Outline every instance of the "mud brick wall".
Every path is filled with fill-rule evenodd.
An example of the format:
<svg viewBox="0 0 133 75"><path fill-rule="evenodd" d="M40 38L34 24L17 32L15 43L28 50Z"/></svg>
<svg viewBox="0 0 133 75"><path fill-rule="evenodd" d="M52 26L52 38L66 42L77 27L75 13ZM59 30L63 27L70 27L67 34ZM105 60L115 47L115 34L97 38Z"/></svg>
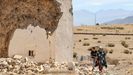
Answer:
<svg viewBox="0 0 133 75"><path fill-rule="evenodd" d="M15 33L14 33L17 29L21 29L23 30L27 29L28 26L31 25L35 27L39 26L39 27L44 29L45 31L44 33L46 37L49 31L53 34L49 35L52 37L48 38L44 37L46 42L44 45L45 46L49 46L48 41L51 40L51 48L44 48L42 52L46 52L39 55L45 57L45 53L48 52L49 52L50 49L54 50L52 54L56 61L71 61L72 59L72 48L73 44L72 37L72 26L73 22L72 15L72 1L70 0L0 0L0 57L8 57L9 55L9 45L14 36ZM17 52L17 49L16 51L14 50L13 52ZM11 55L13 54L12 51L11 50ZM38 51L39 51L41 52L42 51L38 49ZM38 59L41 60L41 59L42 58ZM19 36L18 34L17 36ZM23 51L25 51L24 49Z"/></svg>

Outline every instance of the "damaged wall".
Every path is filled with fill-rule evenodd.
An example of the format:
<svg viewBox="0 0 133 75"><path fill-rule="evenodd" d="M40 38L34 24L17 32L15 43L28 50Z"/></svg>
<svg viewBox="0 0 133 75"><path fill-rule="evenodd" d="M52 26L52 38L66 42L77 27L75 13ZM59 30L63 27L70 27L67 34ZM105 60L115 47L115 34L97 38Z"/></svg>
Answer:
<svg viewBox="0 0 133 75"><path fill-rule="evenodd" d="M8 55L8 51L7 51L8 49L9 41L15 30L15 29L20 28L25 28L30 24L32 24L34 26L38 25L39 26L45 29L45 30L54 32L57 27L58 23L59 20L62 14L60 7L60 3L55 0L11 0L13 1L7 0L0 0L0 36L1 34L0 38L0 42L1 42L0 48L1 52L0 53L0 57L6 57Z"/></svg>
<svg viewBox="0 0 133 75"><path fill-rule="evenodd" d="M22 49L21 47L22 46L14 46L10 45L11 48L9 48L9 43L12 44L13 44L14 41L10 42L11 38L13 41L14 37L20 36L13 33L16 32L16 34L18 30L15 29L21 29L20 31L26 30L29 28L26 28L30 25L34 26L35 28L39 26L41 29L34 33L35 35L43 32L38 32L42 30L44 33L39 35L44 35L43 38L44 38L43 41L47 43L40 43L41 45L45 45L44 46L41 50L39 49L39 43L38 45L38 49L36 50L40 51L39 50L41 51L44 50L39 56L44 55L44 57L48 58L48 57L52 56L53 59L54 57L56 61L72 61L72 43L73 45L72 38L72 15L70 11L72 1L70 0L11 0L13 1L7 0L1 0L0 3L0 57L7 57L10 53L10 56L17 53L13 53L12 50L13 52L15 47L17 49L14 51L22 52L17 50L18 48L16 47L20 47L20 50L24 51L30 49ZM48 31L52 32L52 34L48 39L47 36ZM49 45L49 41L50 39L51 47L52 48L43 48L46 47ZM49 54L47 52L49 52L50 49L52 49L52 54L46 55L45 54ZM40 36L38 36L37 39L38 40ZM8 47L9 49L11 52L8 51ZM21 39L23 38L19 38L17 39ZM45 50L45 53L43 54L43 53ZM24 34L23 32L22 36ZM43 27L43 31L42 29ZM25 55L27 55L26 53ZM38 60L40 60L39 58Z"/></svg>
<svg viewBox="0 0 133 75"><path fill-rule="evenodd" d="M73 17L71 9L72 11L72 0L58 0L61 4L62 2L61 9L63 13L63 14L58 25L58 27L55 32L55 39L56 37L55 44L56 44L55 47L56 51L57 49L56 53L55 58L56 56L56 61L72 61L73 56L72 58L73 52L72 54L73 50L73 30L72 32L73 24Z"/></svg>
<svg viewBox="0 0 133 75"><path fill-rule="evenodd" d="M31 25L30 25L26 28L28 29L16 29L12 38L10 41L8 52L9 57L13 57L15 54L25 56L23 57L28 57L32 59L32 60L41 61L39 62L44 61L45 61L49 60L50 56L50 50L49 41L52 41L48 39L47 40L46 31L42 28L41 28L38 26L34 27ZM33 56L31 56L29 55L29 51L33 51Z"/></svg>

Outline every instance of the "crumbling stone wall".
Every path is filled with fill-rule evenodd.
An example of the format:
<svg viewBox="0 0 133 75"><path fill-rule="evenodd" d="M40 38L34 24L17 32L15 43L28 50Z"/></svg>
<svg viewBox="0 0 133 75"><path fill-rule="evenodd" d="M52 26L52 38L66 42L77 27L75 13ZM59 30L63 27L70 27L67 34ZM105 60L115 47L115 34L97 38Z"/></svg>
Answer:
<svg viewBox="0 0 133 75"><path fill-rule="evenodd" d="M55 60L60 62L61 61L65 61L69 62L72 61L73 45L73 38L72 40L73 36L73 29L72 31L73 25L73 17L71 12L69 11L72 10L72 0L56 0L59 1L61 4L61 9L63 13L63 14L61 18L57 28L55 32L55 48L56 52L55 56Z"/></svg>
<svg viewBox="0 0 133 75"><path fill-rule="evenodd" d="M60 6L61 4L55 0L0 0L0 57L8 57L8 48L11 37L12 38L14 31L18 28L22 28L20 29L26 28L30 24L34 26L35 26L39 25L40 27L45 29L47 31L45 32L51 31L53 33L56 29L58 25L59 20L61 17L63 13L61 11Z"/></svg>

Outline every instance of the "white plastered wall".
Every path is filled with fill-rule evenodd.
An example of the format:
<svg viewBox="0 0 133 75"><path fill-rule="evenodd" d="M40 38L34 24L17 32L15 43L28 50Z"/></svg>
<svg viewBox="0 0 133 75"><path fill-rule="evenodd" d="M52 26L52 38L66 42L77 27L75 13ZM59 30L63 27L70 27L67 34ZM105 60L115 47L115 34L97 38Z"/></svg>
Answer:
<svg viewBox="0 0 133 75"><path fill-rule="evenodd" d="M61 3L61 10L63 13L63 14L60 20L57 28L51 37L50 35L48 39L47 38L47 37L45 29L38 27L40 26L34 27L31 25L28 26L27 29L18 29L15 31L13 36L11 40L10 41L9 48L8 53L9 51L9 57L13 57L12 56L17 54L22 56L31 58L31 59L39 62L43 62L49 60L50 56L51 57L56 60L54 61L63 62L68 62L72 61L72 57L73 51L72 52L73 42L73 34L72 29L73 23L72 14L68 11L70 10L72 1L70 0L56 0ZM34 58L29 57L28 54L29 50L34 50L35 56Z"/></svg>

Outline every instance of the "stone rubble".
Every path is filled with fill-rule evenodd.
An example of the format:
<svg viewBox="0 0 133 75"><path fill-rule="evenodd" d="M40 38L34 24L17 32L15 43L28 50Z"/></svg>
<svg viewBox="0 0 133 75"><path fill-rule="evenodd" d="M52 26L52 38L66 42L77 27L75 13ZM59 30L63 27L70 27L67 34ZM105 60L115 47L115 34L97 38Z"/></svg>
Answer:
<svg viewBox="0 0 133 75"><path fill-rule="evenodd" d="M21 59L23 57L20 55L14 55L14 57L12 58L17 59Z"/></svg>
<svg viewBox="0 0 133 75"><path fill-rule="evenodd" d="M24 74L28 75L30 74L34 75L39 74L56 73L71 73L71 72L75 74L75 75L95 75L95 74L93 74L92 69L89 64L81 64L77 62L64 62L60 63L56 62L52 63L47 62L45 63L38 63L31 61L29 61L27 57L23 58L22 56L18 55L16 57L16 55L12 58L1 58L0 61L0 74L8 73L9 75L13 75L17 74L26 75ZM96 75L99 75L97 73Z"/></svg>

